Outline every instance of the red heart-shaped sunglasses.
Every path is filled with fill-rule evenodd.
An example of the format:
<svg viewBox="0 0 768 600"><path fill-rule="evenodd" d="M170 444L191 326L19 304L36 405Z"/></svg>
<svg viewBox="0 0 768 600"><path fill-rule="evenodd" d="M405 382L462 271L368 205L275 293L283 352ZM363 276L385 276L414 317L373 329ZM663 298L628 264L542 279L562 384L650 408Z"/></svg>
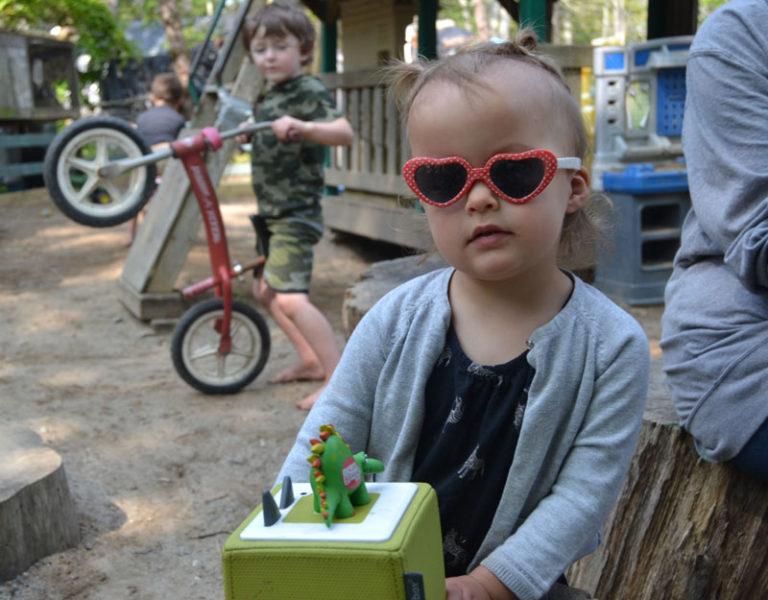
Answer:
<svg viewBox="0 0 768 600"><path fill-rule="evenodd" d="M467 161L460 157L433 158L423 157L414 157L407 161L403 167L403 175L408 186L423 201L433 206L444 207L452 205L467 193L476 180L481 180L497 194L512 203L525 203L542 192L551 181L558 169L577 169L581 167L581 160L576 157L568 157L558 158L549 150L537 149L515 154L498 154L491 157L483 167L475 168Z"/></svg>

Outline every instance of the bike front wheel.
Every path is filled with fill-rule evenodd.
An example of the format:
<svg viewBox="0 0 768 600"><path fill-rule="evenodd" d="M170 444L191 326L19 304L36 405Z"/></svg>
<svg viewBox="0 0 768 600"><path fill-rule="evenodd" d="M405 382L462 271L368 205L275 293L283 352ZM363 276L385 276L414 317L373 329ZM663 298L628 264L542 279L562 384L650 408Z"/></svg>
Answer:
<svg viewBox="0 0 768 600"><path fill-rule="evenodd" d="M173 364L181 378L194 388L206 394L229 394L238 392L256 378L265 366L270 350L270 333L264 318L248 304L238 301L233 301L230 325L231 352L224 354L220 352L220 325L224 312L222 299L215 298L195 305L184 314L174 330L171 348Z"/></svg>
<svg viewBox="0 0 768 600"><path fill-rule="evenodd" d="M155 163L141 166L114 177L101 177L98 170L119 159L136 159L152 151L141 136L129 123L113 117L92 117L79 120L60 132L53 140L46 153L44 165L44 181L53 201L63 213L76 222L93 227L107 227L125 222L136 216L146 203L154 189L157 171Z"/></svg>

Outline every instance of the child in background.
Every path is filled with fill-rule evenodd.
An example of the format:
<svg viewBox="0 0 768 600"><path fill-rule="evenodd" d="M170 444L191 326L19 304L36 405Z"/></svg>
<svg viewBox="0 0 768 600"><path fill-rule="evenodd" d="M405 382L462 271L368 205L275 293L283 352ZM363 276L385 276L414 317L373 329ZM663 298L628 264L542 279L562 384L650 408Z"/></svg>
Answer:
<svg viewBox="0 0 768 600"><path fill-rule="evenodd" d="M426 65L401 65L394 70L394 88L401 98L413 157L403 167L404 178L422 204L437 250L451 266L419 277L390 292L365 315L352 334L331 381L308 416L279 475L308 480L307 447L321 424L332 423L356 452L361 450L383 461L386 468L377 481L424 481L434 486L439 500L448 598L535 600L546 595L574 561L594 550L628 468L640 428L646 398L650 358L648 340L638 323L601 293L559 265L583 247L593 247L596 230L590 207L589 173L582 163L587 141L579 108L555 64L533 52L536 42L531 30L523 30L512 43L476 45L464 52Z"/></svg>
<svg viewBox="0 0 768 600"><path fill-rule="evenodd" d="M179 133L186 123L180 112L184 93L183 87L175 74L171 73L159 73L153 77L150 89L150 100L153 105L138 116L135 126L152 150L156 151L165 147L177 139ZM139 216L132 218L129 233L125 241L126 246L130 246L134 240L138 226ZM161 171L161 165L158 165L158 175Z"/></svg>
<svg viewBox="0 0 768 600"><path fill-rule="evenodd" d="M279 374L271 383L281 383L299 380L319 380L327 382L339 359L339 351L331 325L325 317L309 300L314 245L321 239L323 228L320 200L324 189L323 171L325 156L324 146L351 144L354 134L351 126L336 108L329 92L317 78L303 74L303 67L311 62L316 32L307 15L299 8L272 3L263 7L244 25L243 38L250 57L266 81L267 89L256 109L256 121L273 121L272 129L256 132L252 138L252 181L258 204L258 214L255 220L260 251L267 256L266 265L258 273L253 288L254 296L266 308L296 349L300 361ZM296 404L301 408L309 410L326 383L322 387ZM248 139L241 135L238 139L243 144Z"/></svg>
<svg viewBox="0 0 768 600"><path fill-rule="evenodd" d="M152 80L150 91L150 99L152 106L137 117L136 128L150 146L153 147L158 144L166 145L176 140L186 122L180 112L184 93L183 86L175 74L171 73L158 73Z"/></svg>

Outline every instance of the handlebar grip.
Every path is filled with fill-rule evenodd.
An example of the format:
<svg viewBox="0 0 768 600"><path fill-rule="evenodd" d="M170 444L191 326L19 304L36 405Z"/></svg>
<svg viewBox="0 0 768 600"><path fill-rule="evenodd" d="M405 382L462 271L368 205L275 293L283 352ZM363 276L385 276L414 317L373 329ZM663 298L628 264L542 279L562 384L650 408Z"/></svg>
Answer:
<svg viewBox="0 0 768 600"><path fill-rule="evenodd" d="M201 132L203 135L211 145L214 150L220 149L223 144L223 139L221 135L217 129L213 127L204 127Z"/></svg>
<svg viewBox="0 0 768 600"><path fill-rule="evenodd" d="M182 290L182 294L184 298L188 299L197 295L213 287L214 285L214 277L210 277L206 279L186 287Z"/></svg>

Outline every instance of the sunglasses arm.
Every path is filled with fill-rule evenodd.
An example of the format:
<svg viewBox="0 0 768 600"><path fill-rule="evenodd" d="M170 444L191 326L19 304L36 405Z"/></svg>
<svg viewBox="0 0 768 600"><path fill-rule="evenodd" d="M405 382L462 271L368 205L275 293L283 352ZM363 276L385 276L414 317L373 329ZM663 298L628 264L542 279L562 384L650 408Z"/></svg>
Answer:
<svg viewBox="0 0 768 600"><path fill-rule="evenodd" d="M562 157L557 159L558 169L564 169L568 170L571 169L575 170L581 168L582 162L580 158L576 157Z"/></svg>

